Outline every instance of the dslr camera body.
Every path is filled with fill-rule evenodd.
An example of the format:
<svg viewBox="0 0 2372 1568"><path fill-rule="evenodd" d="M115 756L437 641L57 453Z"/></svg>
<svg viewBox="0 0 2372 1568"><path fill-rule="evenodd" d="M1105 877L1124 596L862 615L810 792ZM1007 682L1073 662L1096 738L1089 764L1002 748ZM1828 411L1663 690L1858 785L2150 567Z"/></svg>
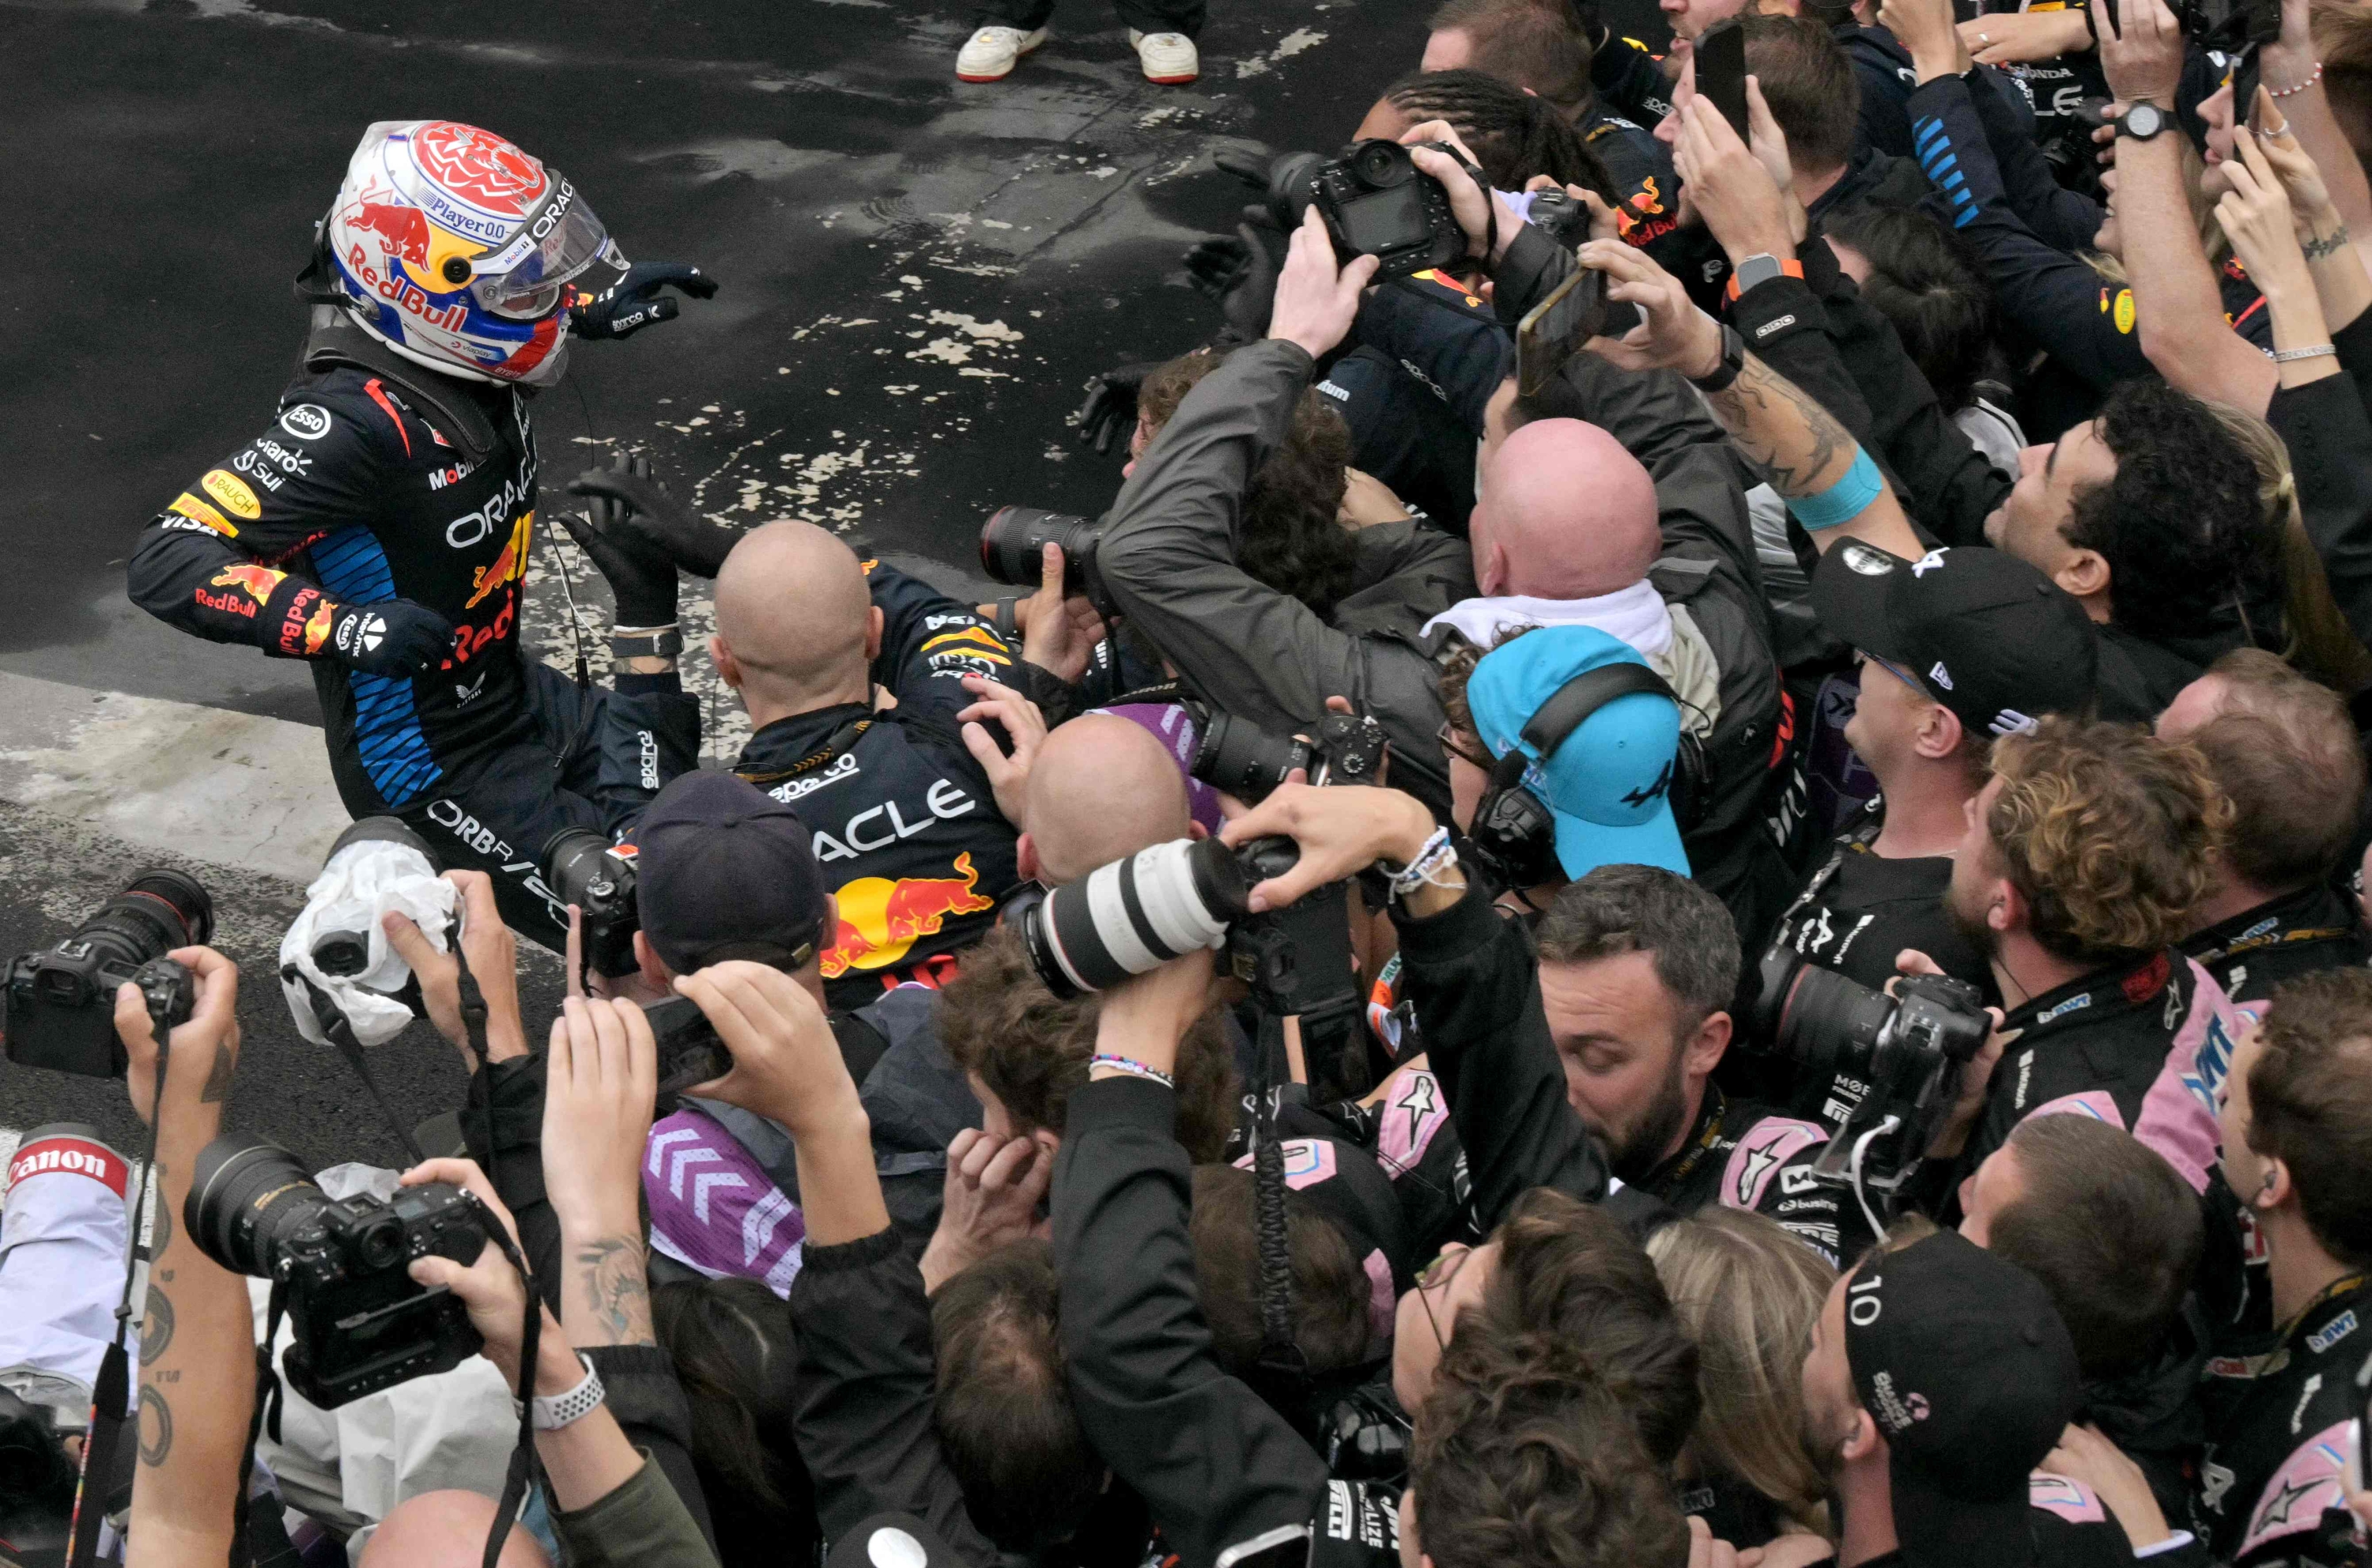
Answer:
<svg viewBox="0 0 2372 1568"><path fill-rule="evenodd" d="M1810 962L1785 947L1774 946L1762 961L1753 1021L1754 1037L1797 1064L1810 1081L1825 1084L1841 1073L1868 1085L1857 1106L1812 1166L1815 1176L1834 1184L1874 1191L1890 1201L1923 1156L1958 1098L1962 1073L1987 1040L1993 1025L1976 986L1943 976L1902 976L1889 995Z"/></svg>
<svg viewBox="0 0 2372 1568"><path fill-rule="evenodd" d="M1312 727L1310 738L1275 736L1240 718L1195 704L1194 714L1200 739L1189 771L1194 778L1247 803L1258 803L1285 781L1293 769L1303 769L1311 784L1373 784L1381 771L1388 738L1373 716L1329 713Z"/></svg>
<svg viewBox="0 0 2372 1568"><path fill-rule="evenodd" d="M438 1255L466 1265L475 1260L488 1238L483 1212L470 1194L447 1183L403 1188L384 1202L364 1195L340 1201L329 1198L291 1155L275 1144L233 1137L219 1138L199 1155L183 1217L189 1235L210 1259L233 1272L272 1280L284 1291L294 1339L282 1362L288 1384L315 1405L329 1410L420 1376L449 1370L482 1348L461 1302L444 1287L424 1288L409 1277L408 1265L416 1259Z"/></svg>
<svg viewBox="0 0 2372 1568"><path fill-rule="evenodd" d="M6 1052L12 1063L98 1077L123 1076L129 1059L115 1028L113 1013L116 990L127 981L139 986L159 1042L171 1028L189 1021L194 1007L194 981L189 971L164 955L176 948L207 943L212 934L212 901L202 886L179 871L147 870L53 946L17 956L6 970Z"/></svg>
<svg viewBox="0 0 2372 1568"><path fill-rule="evenodd" d="M552 836L543 850L544 879L558 903L579 907L583 958L593 970L611 980L634 973L638 969L633 939L640 925L634 847L613 843L599 832L582 829L567 829Z"/></svg>
<svg viewBox="0 0 2372 1568"><path fill-rule="evenodd" d="M1389 140L1370 139L1355 143L1343 157L1331 160L1317 153L1287 153L1272 166L1267 196L1269 214L1288 235L1299 226L1308 209L1315 204L1324 219L1340 261L1367 254L1378 258L1378 278L1404 276L1430 268L1446 266L1466 256L1469 242L1441 182L1415 168L1408 146ZM1456 158L1460 155L1446 143L1420 144Z"/></svg>

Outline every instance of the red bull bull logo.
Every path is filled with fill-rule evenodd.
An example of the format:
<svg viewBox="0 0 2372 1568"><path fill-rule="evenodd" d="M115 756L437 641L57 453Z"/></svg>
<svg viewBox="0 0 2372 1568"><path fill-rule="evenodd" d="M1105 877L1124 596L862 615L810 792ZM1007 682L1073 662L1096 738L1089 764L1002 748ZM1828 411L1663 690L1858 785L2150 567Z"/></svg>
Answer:
<svg viewBox="0 0 2372 1568"><path fill-rule="evenodd" d="M836 893L839 915L835 942L820 960L822 978L833 980L852 970L882 970L898 964L919 938L940 934L948 917L984 913L994 909L995 900L974 892L979 876L968 852L958 856L951 868L959 875L949 878L856 878L840 888Z"/></svg>
<svg viewBox="0 0 2372 1568"><path fill-rule="evenodd" d="M213 586L226 587L236 587L243 589L260 606L266 603L285 577L285 574L258 564L237 563L227 566L212 579Z"/></svg>
<svg viewBox="0 0 2372 1568"><path fill-rule="evenodd" d="M534 515L531 511L520 516L513 525L509 538L493 563L475 569L472 578L472 591L464 607L473 610L499 587L524 576L530 551Z"/></svg>
<svg viewBox="0 0 2372 1568"><path fill-rule="evenodd" d="M336 605L325 598L303 623L303 651L307 656L318 654L326 645L331 632Z"/></svg>
<svg viewBox="0 0 2372 1568"><path fill-rule="evenodd" d="M377 234L383 257L403 260L416 268L424 268L429 261L430 229L426 217L418 208L405 204L377 203L363 200L346 221L353 229Z"/></svg>

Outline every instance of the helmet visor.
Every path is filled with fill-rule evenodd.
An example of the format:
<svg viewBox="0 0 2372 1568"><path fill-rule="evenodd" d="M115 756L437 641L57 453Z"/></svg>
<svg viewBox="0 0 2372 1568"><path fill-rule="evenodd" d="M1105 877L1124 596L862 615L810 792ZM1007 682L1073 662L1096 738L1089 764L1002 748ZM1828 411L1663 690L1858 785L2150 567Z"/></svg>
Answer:
<svg viewBox="0 0 2372 1568"><path fill-rule="evenodd" d="M554 173L554 192L522 227L517 236L498 252L474 262L471 290L481 306L494 314L515 319L537 319L557 308L565 285L614 248L599 218L570 183Z"/></svg>

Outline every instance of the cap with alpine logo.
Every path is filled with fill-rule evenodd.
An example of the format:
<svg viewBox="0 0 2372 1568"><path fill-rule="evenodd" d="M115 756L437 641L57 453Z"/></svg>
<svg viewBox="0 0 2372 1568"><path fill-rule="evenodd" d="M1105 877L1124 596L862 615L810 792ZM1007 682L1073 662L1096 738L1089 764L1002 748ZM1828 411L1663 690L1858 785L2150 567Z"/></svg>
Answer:
<svg viewBox="0 0 2372 1568"><path fill-rule="evenodd" d="M1810 600L1824 627L1845 642L1916 677L1929 697L1953 713L1971 734L1986 738L2025 732L2045 714L2085 713L2092 703L2099 658L2100 636L2079 602L2033 566L2000 551L1978 547L1937 549L1913 563L1858 541L1847 540L1823 556L1812 577Z"/></svg>

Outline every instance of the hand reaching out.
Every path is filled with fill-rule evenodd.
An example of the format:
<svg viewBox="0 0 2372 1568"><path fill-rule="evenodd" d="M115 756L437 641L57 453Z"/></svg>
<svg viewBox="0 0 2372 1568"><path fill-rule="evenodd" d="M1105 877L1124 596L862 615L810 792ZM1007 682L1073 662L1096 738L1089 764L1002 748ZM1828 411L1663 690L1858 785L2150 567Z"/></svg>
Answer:
<svg viewBox="0 0 2372 1568"><path fill-rule="evenodd" d="M1624 243L1592 240L1580 250L1580 263L1605 273L1607 297L1627 301L1638 308L1642 320L1619 339L1593 338L1584 346L1623 369L1677 368L1684 375L1703 377L1719 365L1722 341L1719 324L1692 302L1683 285L1645 253Z"/></svg>
<svg viewBox="0 0 2372 1568"><path fill-rule="evenodd" d="M190 1020L170 1028L166 1075L170 1080L166 1110L169 1118L198 1106L217 1121L229 1093L241 1041L236 1013L238 978L237 965L209 947L192 947L174 950L167 956L191 972L196 993ZM153 1124L156 1119L159 1055L152 1020L139 988L126 981L115 995L114 1024L127 1054L126 1086L133 1109L145 1124Z"/></svg>
<svg viewBox="0 0 2372 1568"><path fill-rule="evenodd" d="M1055 1152L1031 1137L1018 1137L1001 1144L982 1130L966 1128L949 1143L941 1218L920 1263L926 1293L935 1293L941 1284L1006 1243L1039 1232L1038 1209L1051 1185Z"/></svg>
<svg viewBox="0 0 2372 1568"><path fill-rule="evenodd" d="M457 889L461 908L461 953L486 1006L485 1042L490 1062L529 1055L517 993L516 936L503 922L487 873L463 870L446 873L443 878ZM460 1006L459 966L450 950L438 950L409 918L392 911L382 918L382 932L419 981L424 1006L438 1033L460 1051L467 1070L474 1072L478 1062L470 1047Z"/></svg>
<svg viewBox="0 0 2372 1568"><path fill-rule="evenodd" d="M1765 253L1792 258L1795 241L1784 190L1709 99L1698 97L1680 115L1682 122L1674 145L1675 165L1694 208L1734 263L1748 256Z"/></svg>
<svg viewBox="0 0 2372 1568"><path fill-rule="evenodd" d="M547 1194L565 1233L640 1234L640 1168L653 1116L657 1079L657 1049L651 1029L641 1007L625 1000L566 998L552 1027L547 1059L541 1155Z"/></svg>
<svg viewBox="0 0 2372 1568"><path fill-rule="evenodd" d="M1356 257L1346 266L1338 267L1331 240L1321 215L1313 205L1294 235L1285 265L1280 273L1268 337L1297 343L1314 359L1322 357L1346 337L1357 311L1361 292L1375 275L1379 262L1372 256Z"/></svg>
<svg viewBox="0 0 2372 1568"><path fill-rule="evenodd" d="M2249 129L2244 125L2234 127L2236 157L2223 166L2228 188L2216 203L2215 216L2238 259L2270 300L2303 303L2313 299L2313 283L2297 235L2288 192Z"/></svg>
<svg viewBox="0 0 2372 1568"><path fill-rule="evenodd" d="M1232 848L1270 834L1291 837L1300 848L1299 861L1285 874L1262 882L1250 891L1250 906L1256 912L1286 907L1311 890L1360 872L1386 858L1404 864L1418 854L1436 828L1431 815L1422 804L1400 791L1366 786L1316 787L1302 783L1280 785L1248 813L1224 824L1219 837Z"/></svg>
<svg viewBox="0 0 2372 1568"><path fill-rule="evenodd" d="M2104 6L2091 14L2099 32L2099 48L2102 69L2112 96L2128 106L2144 99L2165 110L2172 110L2183 66L2185 41L2179 23L2162 0L2122 0L2113 20Z"/></svg>
<svg viewBox="0 0 2372 1568"><path fill-rule="evenodd" d="M1040 709L1018 692L987 678L966 675L960 683L979 700L958 714L965 746L989 777L999 812L1012 824L1022 823L1028 779L1038 750L1049 730ZM1014 745L1011 756L1006 755L983 724L993 719L1001 725ZM1059 610L1046 620L1062 620Z"/></svg>
<svg viewBox="0 0 2372 1568"><path fill-rule="evenodd" d="M823 1132L862 1124L866 1116L835 1037L820 1005L789 976L769 966L730 959L676 980L675 990L699 1005L735 1060L733 1069L723 1077L695 1087L695 1093L740 1106L780 1121L797 1141L810 1132Z"/></svg>

